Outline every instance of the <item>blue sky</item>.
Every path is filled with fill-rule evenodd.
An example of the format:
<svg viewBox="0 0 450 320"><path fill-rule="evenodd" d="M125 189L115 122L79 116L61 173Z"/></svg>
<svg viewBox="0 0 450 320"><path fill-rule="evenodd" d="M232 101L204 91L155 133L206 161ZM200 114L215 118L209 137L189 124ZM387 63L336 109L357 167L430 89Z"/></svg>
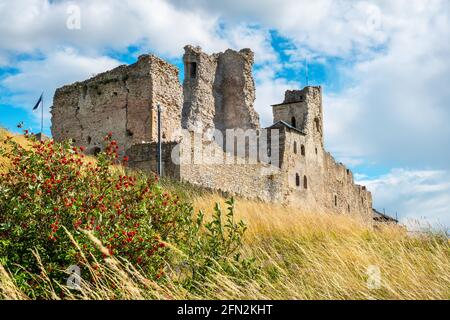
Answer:
<svg viewBox="0 0 450 320"><path fill-rule="evenodd" d="M450 21L449 2L445 0L348 1L248 0L209 1L205 0L89 0L70 1L22 0L14 1L0 0L0 125L14 131L17 123L23 121L28 129L39 130L39 113L32 114L31 109L41 92L45 91L45 133L50 134L50 116L48 111L54 91L59 86L81 80L124 63L133 63L142 53L154 53L181 67L182 47L187 44L199 45L208 53L250 47L255 53L256 110L260 113L262 125L271 124L271 104L282 101L285 89L301 88L306 82L305 62L307 61L309 85L323 85L325 139L326 147L334 156L352 169L359 182L366 184L373 193L375 208L392 213L398 212L403 222L415 220L436 225L450 225L450 89Z"/></svg>

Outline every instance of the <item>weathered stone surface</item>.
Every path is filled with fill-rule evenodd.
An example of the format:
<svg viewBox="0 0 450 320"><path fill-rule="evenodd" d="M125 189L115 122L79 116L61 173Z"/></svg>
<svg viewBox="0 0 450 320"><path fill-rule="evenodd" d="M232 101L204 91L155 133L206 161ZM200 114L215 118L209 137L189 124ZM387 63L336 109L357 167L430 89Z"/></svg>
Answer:
<svg viewBox="0 0 450 320"><path fill-rule="evenodd" d="M284 102L273 106L274 123L281 121L287 124L280 127L284 127L282 134L284 141L283 146L283 162L282 169L287 178L287 183L283 188L286 202L313 211L321 210L327 212L356 214L370 220L372 207L371 194L363 187L355 185L351 171L341 164L337 164L333 157L323 149L323 123L321 87L306 87L301 90L286 90Z"/></svg>
<svg viewBox="0 0 450 320"><path fill-rule="evenodd" d="M186 46L184 58L185 76L182 93L178 78L178 69L155 56L144 55L133 65L119 67L88 80L58 89L54 98L52 134L56 140L75 139L77 145L87 145L92 153L101 146L104 135L111 130L130 158L130 167L149 171L156 171L156 116L155 107L159 102L165 109L162 117L164 142L162 147L163 175L213 189L245 197L287 204L309 211L354 214L371 222L373 213L371 193L364 187L355 185L351 171L324 150L322 94L321 87L308 86L300 90L288 90L282 103L272 106L274 124L266 129L259 128L259 118L253 107L255 96L255 87L252 75L253 53L248 49L237 51L227 50L223 53L208 55L198 47ZM229 141L200 136L207 128L216 129L223 133L231 129L238 129ZM250 137L255 137L256 144L269 156L263 162L260 154L253 158L248 155L252 149ZM189 136L178 137L174 143L172 133L182 127L190 130ZM245 143L242 153L225 149L229 142L233 144ZM262 137L268 137L270 141L279 139L279 144L272 147L261 142ZM181 156L181 162L174 162L173 154Z"/></svg>
<svg viewBox="0 0 450 320"><path fill-rule="evenodd" d="M222 130L231 128L254 129L259 127L259 117L253 106L255 98L255 87L252 72L252 66L254 62L253 52L249 49L243 49L238 52L230 49L224 52L211 55L202 52L200 47L186 46L184 58L185 69L184 90L184 101L182 115L182 127L191 130L204 130L210 128Z"/></svg>
<svg viewBox="0 0 450 320"><path fill-rule="evenodd" d="M164 110L161 117L165 125L163 129L163 140L171 140L173 132L176 128L180 128L182 96L182 90L178 78L178 68L152 55L144 55L139 57L137 62L128 66L120 66L110 71L98 75L88 80L63 87L56 90L52 111L52 134L55 140L60 141L68 139L73 139L76 145L82 145L87 147L89 152L94 153L103 147L103 138L108 132L112 132L114 137L122 148L122 152L135 143L155 141L157 136L156 111L156 105L160 103Z"/></svg>
<svg viewBox="0 0 450 320"><path fill-rule="evenodd" d="M129 166L146 172L157 172L157 142L152 142L150 143L135 144L128 149L126 153L129 158ZM179 180L180 178L180 167L171 160L171 153L177 144L177 142L166 142L162 144L162 175Z"/></svg>
<svg viewBox="0 0 450 320"><path fill-rule="evenodd" d="M314 142L323 147L323 132L322 97L321 88L308 86L301 90L290 90L286 91L284 100L281 104L273 105L273 114L274 122L283 121L296 128L313 138Z"/></svg>

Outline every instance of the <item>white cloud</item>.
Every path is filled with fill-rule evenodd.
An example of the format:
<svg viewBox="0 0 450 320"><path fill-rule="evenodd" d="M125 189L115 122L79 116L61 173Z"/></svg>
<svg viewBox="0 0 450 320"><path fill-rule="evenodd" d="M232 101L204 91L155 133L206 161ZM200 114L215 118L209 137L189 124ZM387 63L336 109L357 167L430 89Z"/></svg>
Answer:
<svg viewBox="0 0 450 320"><path fill-rule="evenodd" d="M270 42L271 37L269 32L267 30L255 27L245 24L240 24L228 27L222 36L226 40L228 47L235 49L250 48L255 54L255 63L258 64L277 63L278 59L278 55L275 51ZM227 48L222 48L219 50L224 50Z"/></svg>
<svg viewBox="0 0 450 320"><path fill-rule="evenodd" d="M217 26L217 19L212 16L200 16L194 12L182 11L178 10L164 0L130 0L126 1L112 0L107 2L99 0L90 0L49 2L45 0L19 0L17 1L3 1L0 5L0 32L4 41L0 45L1 49L12 53L21 52L33 52L37 50L47 50L53 46L67 46L76 47L80 50L97 53L109 48L116 49L123 49L132 44L139 43L156 49L158 53L174 56L179 54L186 43L190 41L213 48L220 46L222 41L212 36ZM73 30L67 28L67 20L70 16L67 10L69 6L74 4L80 8L81 28Z"/></svg>
<svg viewBox="0 0 450 320"><path fill-rule="evenodd" d="M109 49L124 50L131 45L139 45L142 51L151 50L166 57L179 57L182 53L185 44L199 45L206 51L212 52L224 50L230 47L237 49L242 46L252 46L258 54L258 59L273 59L273 49L266 42L265 32L246 27L245 23L228 26L223 34L221 28L221 22L218 16L201 10L187 10L176 7L166 0L111 0L107 2L100 0L89 0L48 2L48 0L19 0L17 1L0 1L0 32L2 39L0 46L0 54L13 56L19 53L32 53L52 50L56 47L74 47L84 54L104 54ZM70 16L67 9L74 4L80 8L80 29L67 29L67 20Z"/></svg>
<svg viewBox="0 0 450 320"><path fill-rule="evenodd" d="M411 227L417 227L416 221L423 227L430 225L438 227L450 228L450 172L439 170L420 170L392 169L390 172L374 179L364 178L364 177L357 182L366 185L373 194L374 202L374 206L380 210L385 208L388 214L395 215L396 211L401 221Z"/></svg>
<svg viewBox="0 0 450 320"><path fill-rule="evenodd" d="M386 40L388 32L380 28L383 22L383 15L378 5L367 1L346 1L318 0L317 1L295 0L278 1L274 0L251 0L243 1L237 0L219 1L197 0L171 0L171 2L186 8L200 8L233 21L245 20L264 25L277 30L285 36L290 38L297 42L307 46L313 50L332 55L347 55L355 52L366 52L369 48L379 45Z"/></svg>
<svg viewBox="0 0 450 320"><path fill-rule="evenodd" d="M390 46L371 59L356 64L346 70L350 87L337 94L325 96L326 135L328 144L333 151L356 157L361 157L382 163L396 163L404 166L450 168L450 149L442 146L450 146L450 128L447 124L450 120L450 92L447 87L450 82L450 64L448 58L450 51L450 42L441 40L450 38L450 17L448 11L440 11L438 6L419 7L418 11L409 9L396 20L397 30L391 34Z"/></svg>
<svg viewBox="0 0 450 320"><path fill-rule="evenodd" d="M44 60L32 60L19 62L16 66L19 72L4 79L0 82L0 86L6 91L14 93L10 98L2 98L2 103L6 103L29 110L29 111L43 90L45 93L45 118L46 126L49 126L50 115L48 111L51 106L55 89L69 83L84 80L96 74L118 66L119 62L108 57L97 56L91 57L79 55L75 50L67 48L66 50L51 52ZM40 116L39 114L35 114L37 120Z"/></svg>
<svg viewBox="0 0 450 320"><path fill-rule="evenodd" d="M299 83L294 81L289 81L282 78L276 78L275 72L277 65L271 64L263 67L255 72L256 92L255 110L259 113L261 125L264 127L269 126L272 122L273 118L271 105L282 102L284 99L284 92L289 89L294 89L299 87Z"/></svg>
<svg viewBox="0 0 450 320"><path fill-rule="evenodd" d="M450 149L441 147L450 144L450 128L447 124L450 120L450 92L447 87L450 80L450 42L443 39L450 39L450 22L449 2L445 0L350 1L333 1L329 0L309 1L288 0L284 1L258 0L241 1L171 0L177 7L211 14L231 23L256 23L267 29L274 29L293 43L286 51L291 57L285 67L299 68L306 57L317 62L327 57L337 57L346 61L340 72L340 81L346 85L343 91L332 94L324 88L326 96L324 100L326 143L329 148L347 163L356 164L369 159L373 162L421 167L428 165L443 168L450 168ZM273 97L279 97L282 93L274 93L272 89L285 90L287 81L272 77L272 82L260 82L258 89L266 91L257 93L258 99L256 104L258 111L262 112L262 119L270 119L268 109L263 109Z"/></svg>
<svg viewBox="0 0 450 320"><path fill-rule="evenodd" d="M223 51L230 47L236 49L248 47L255 51L255 59L257 63L276 62L277 56L270 43L270 35L267 30L250 26L244 23L223 26L216 15L200 11L179 9L164 0L134 0L124 1L114 0L107 2L96 0L65 1L51 2L44 0L21 0L17 1L0 1L0 33L2 37L0 44L0 65L10 61L19 72L3 80L0 84L14 95L10 98L3 98L3 103L28 108L39 95L41 90L45 90L47 97L47 105L51 104L50 100L56 87L78 80L82 80L92 74L104 71L117 65L118 61L107 57L110 50L126 51L127 46L134 45L140 47L139 53L154 52L168 58L180 57L186 44L200 45L207 52ZM74 4L79 6L81 15L80 30L71 30L66 27L68 15L67 8ZM29 59L16 62L19 53L31 55ZM47 122L50 116L47 109L45 116Z"/></svg>

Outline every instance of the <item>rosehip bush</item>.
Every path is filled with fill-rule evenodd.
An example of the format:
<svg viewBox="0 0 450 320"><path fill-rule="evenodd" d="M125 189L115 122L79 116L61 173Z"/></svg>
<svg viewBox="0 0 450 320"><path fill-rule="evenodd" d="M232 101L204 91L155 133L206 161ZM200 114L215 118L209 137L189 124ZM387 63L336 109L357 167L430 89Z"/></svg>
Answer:
<svg viewBox="0 0 450 320"><path fill-rule="evenodd" d="M127 158L119 159L117 145L110 133L105 139L105 151L99 154L96 160L88 161L83 153L83 147L73 147L69 142L60 144L53 141L39 142L26 132L29 146L23 147L8 137L0 148L0 156L6 158L11 164L9 171L0 175L0 263L12 272L18 285L31 296L40 297L39 286L34 280L34 275L38 274L43 266L51 278L63 284L67 276L64 272L70 265L78 265L82 270L85 263L84 255L92 264L110 255L124 258L143 271L146 276L156 281L164 281L166 264L171 263L174 256L170 251L170 244L185 252L186 261L180 263L188 268L184 278L187 285L204 278L213 267L212 258L224 266L230 266L229 258L248 269L245 261L240 261L237 253L245 227L242 223L234 224L231 210L223 227L218 208L212 222L205 223L202 214L195 216L191 205L162 189L156 176L132 173L124 174L115 165L121 163L126 165ZM108 251L102 253L85 234L86 229L101 241ZM83 257L68 235L71 234L82 250ZM42 267L37 262L32 250L40 254Z"/></svg>

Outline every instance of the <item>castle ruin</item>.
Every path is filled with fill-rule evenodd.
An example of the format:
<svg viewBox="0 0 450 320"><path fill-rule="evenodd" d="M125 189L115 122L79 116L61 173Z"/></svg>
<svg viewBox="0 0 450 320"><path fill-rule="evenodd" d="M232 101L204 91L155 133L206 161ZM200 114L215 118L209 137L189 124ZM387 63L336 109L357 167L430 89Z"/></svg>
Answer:
<svg viewBox="0 0 450 320"><path fill-rule="evenodd" d="M185 181L211 189L265 201L281 203L311 211L354 214L371 221L373 215L371 194L365 187L354 184L353 173L324 150L322 92L321 87L308 86L300 90L287 90L283 102L271 106L273 111L273 124L267 128L260 128L258 113L254 110L255 88L252 72L254 57L250 48L237 51L229 49L222 53L208 55L198 47L186 46L184 57L184 84L180 86L177 68L153 55L143 55L133 65L121 66L85 81L62 87L56 91L52 111L52 133L55 140L60 141L72 139L76 145L86 146L89 153L96 153L102 149L103 137L110 131L122 147L121 153L130 156L130 167L145 170L156 170L156 143L157 139L156 104L163 106L162 121L163 175L173 179Z"/></svg>
<svg viewBox="0 0 450 320"><path fill-rule="evenodd" d="M89 153L96 153L102 149L105 135L109 132L113 133L114 137L122 149L122 153L136 143L157 141L157 122L155 105L159 103L166 108L162 117L165 127L162 134L164 140L173 135L173 130L180 126L181 116L181 105L183 101L183 91L178 78L178 69L174 66L153 55L144 55L139 57L137 62L128 66L120 66L112 70L99 74L88 80L65 86L56 90L51 111L52 117L52 126L51 130L53 137L57 142L72 138L75 145L86 146Z"/></svg>

